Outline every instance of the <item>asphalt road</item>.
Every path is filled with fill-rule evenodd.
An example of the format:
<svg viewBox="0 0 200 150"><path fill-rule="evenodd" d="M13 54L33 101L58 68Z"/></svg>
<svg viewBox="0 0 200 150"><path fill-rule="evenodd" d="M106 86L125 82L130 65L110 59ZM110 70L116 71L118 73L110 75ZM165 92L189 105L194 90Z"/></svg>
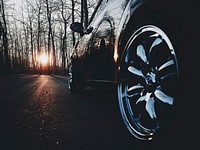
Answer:
<svg viewBox="0 0 200 150"><path fill-rule="evenodd" d="M175 147L182 147L186 138L190 139L193 137L184 137L186 128L182 130L181 126L174 126L175 132L179 131L178 137L170 138L162 143L162 141L158 143L150 142L139 142L132 137L125 128L122 122L117 102L116 93L107 88L101 91L97 89L85 89L83 93L76 95L71 94L67 86L67 77L63 76L37 75L12 75L8 76L0 76L0 150L139 150L150 149L154 150L175 149ZM187 144L187 148L191 148L195 145ZM183 117L185 123L186 122L188 118ZM192 133L197 131L193 129L190 129Z"/></svg>
<svg viewBox="0 0 200 150"><path fill-rule="evenodd" d="M123 128L117 104L112 94L107 91L98 92L98 90L90 89L85 90L81 95L72 95L69 91L67 85L67 78L63 76L35 75L13 75L11 76L1 76L0 81L0 150L101 150L132 149L133 145L130 140L126 132Z"/></svg>

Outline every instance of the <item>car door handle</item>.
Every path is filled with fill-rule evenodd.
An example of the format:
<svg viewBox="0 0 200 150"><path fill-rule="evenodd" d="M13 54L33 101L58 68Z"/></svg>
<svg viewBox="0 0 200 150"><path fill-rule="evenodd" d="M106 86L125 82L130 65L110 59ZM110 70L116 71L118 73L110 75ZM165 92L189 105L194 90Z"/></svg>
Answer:
<svg viewBox="0 0 200 150"><path fill-rule="evenodd" d="M93 31L93 27L89 26L91 27L89 27L85 30L85 34L89 34Z"/></svg>

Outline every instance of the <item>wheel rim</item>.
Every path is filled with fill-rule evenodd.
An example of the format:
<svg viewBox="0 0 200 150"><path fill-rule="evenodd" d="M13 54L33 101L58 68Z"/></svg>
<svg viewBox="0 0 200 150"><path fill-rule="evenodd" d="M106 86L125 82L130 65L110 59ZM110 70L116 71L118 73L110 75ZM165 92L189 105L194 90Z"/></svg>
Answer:
<svg viewBox="0 0 200 150"><path fill-rule="evenodd" d="M73 80L72 75L72 66L70 65L68 69L68 86L69 90L71 90L72 80Z"/></svg>
<svg viewBox="0 0 200 150"><path fill-rule="evenodd" d="M173 46L166 34L159 28L155 26L151 25L146 25L137 30L132 36L126 45L120 65L119 69L118 90L118 97L120 109L124 123L128 129L136 138L144 140L149 140L153 139L168 122L173 112L176 99L177 91L178 68L177 59Z"/></svg>

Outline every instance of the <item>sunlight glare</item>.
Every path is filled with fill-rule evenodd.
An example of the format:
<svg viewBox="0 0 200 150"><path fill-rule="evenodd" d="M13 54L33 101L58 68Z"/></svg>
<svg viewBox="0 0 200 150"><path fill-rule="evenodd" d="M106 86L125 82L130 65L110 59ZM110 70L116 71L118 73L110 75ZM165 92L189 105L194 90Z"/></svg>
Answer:
<svg viewBox="0 0 200 150"><path fill-rule="evenodd" d="M48 60L48 58L46 54L42 54L40 57L40 60L43 65L47 64Z"/></svg>

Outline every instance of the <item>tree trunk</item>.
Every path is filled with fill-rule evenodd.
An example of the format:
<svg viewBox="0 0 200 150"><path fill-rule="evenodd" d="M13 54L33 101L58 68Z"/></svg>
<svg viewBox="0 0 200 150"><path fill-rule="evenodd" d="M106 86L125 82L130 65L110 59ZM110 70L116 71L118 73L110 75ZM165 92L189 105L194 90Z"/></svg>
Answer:
<svg viewBox="0 0 200 150"><path fill-rule="evenodd" d="M40 40L41 26L40 14L41 12L41 0L39 0L38 12L37 17L38 26L37 33L37 45L38 55L41 56ZM42 73L42 64L43 63L39 62L39 69L41 75Z"/></svg>
<svg viewBox="0 0 200 150"><path fill-rule="evenodd" d="M72 23L74 23L75 19L74 10L75 12L75 5L74 0L70 1L72 2ZM76 41L75 37L75 33L73 31L72 34L73 46L75 45Z"/></svg>
<svg viewBox="0 0 200 150"><path fill-rule="evenodd" d="M84 4L83 8L84 6L84 18L85 16L84 22L84 26L87 27L88 25L88 11L87 0L82 0L84 1L83 5Z"/></svg>
<svg viewBox="0 0 200 150"><path fill-rule="evenodd" d="M2 15L3 21L3 51L5 63L5 72L8 73L10 72L10 65L8 53L8 44L7 29L7 24L5 15L4 4L4 0L1 0Z"/></svg>

